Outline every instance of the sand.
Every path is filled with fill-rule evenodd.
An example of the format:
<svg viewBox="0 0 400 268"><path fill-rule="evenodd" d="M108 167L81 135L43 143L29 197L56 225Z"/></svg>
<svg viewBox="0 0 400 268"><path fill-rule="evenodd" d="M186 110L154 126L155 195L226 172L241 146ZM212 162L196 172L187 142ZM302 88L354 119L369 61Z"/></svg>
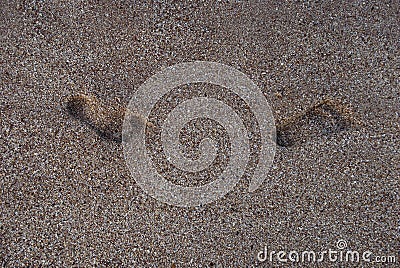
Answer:
<svg viewBox="0 0 400 268"><path fill-rule="evenodd" d="M395 255L398 261L388 267L397 267L400 261L399 174L400 128L399 1L370 3L358 1L312 3L286 2L243 3L239 1L177 4L100 1L96 3L54 1L50 3L2 0L1 5L0 41L1 129L0 135L1 165L0 263L7 267L42 266L57 267L270 267L272 262L257 260L257 254L266 246L271 250L321 251L336 248L339 238L347 242L346 250L371 251L377 256ZM247 192L248 181L243 180L224 198L200 207L180 208L164 204L147 195L135 182L125 164L122 146L118 141L105 138L88 125L65 112L63 101L69 96L82 93L125 108L135 90L153 74L170 65L195 60L213 61L229 65L248 75L262 90L272 109L277 125L287 126L293 123L290 134L295 142L277 147L274 163L261 187L253 193ZM310 125L311 117L304 117L309 109L328 98L351 110L351 118L362 124L343 127L331 115L319 117L316 125ZM354 263L324 261L320 267L354 266ZM378 265L360 261L359 265L370 267ZM296 118L302 118L305 125L296 125ZM313 265L299 262L298 266L309 267ZM274 258L274 265L282 264Z"/></svg>

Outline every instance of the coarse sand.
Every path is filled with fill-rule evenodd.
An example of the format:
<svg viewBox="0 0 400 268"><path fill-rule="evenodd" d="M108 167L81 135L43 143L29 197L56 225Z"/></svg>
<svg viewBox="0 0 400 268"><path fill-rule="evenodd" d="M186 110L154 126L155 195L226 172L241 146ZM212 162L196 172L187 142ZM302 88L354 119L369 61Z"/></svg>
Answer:
<svg viewBox="0 0 400 268"><path fill-rule="evenodd" d="M372 251L374 256L395 256L397 263L389 263L387 267L398 267L400 262L400 201L399 195L400 163L400 73L399 56L400 24L399 1L249 1L140 2L136 1L14 1L0 0L0 113L1 186L0 243L0 266L13 267L268 267L274 265L310 267L318 264L305 261L282 263L274 254L273 261L260 259L259 251L324 251L333 250ZM254 192L247 192L248 180L241 180L235 189L222 198L204 206L182 208L164 204L149 196L136 183L126 166L118 130L120 123L109 126L95 120L107 117L118 118L137 88L150 77L165 67L195 60L218 62L231 66L244 73L261 88L272 109L276 123L278 144L274 162L261 187ZM82 121L65 111L66 99L80 94L111 105L104 113L99 110ZM330 261L326 258L318 267L379 267L377 263ZM77 98L70 110L87 107L87 100ZM224 138L223 129L215 135ZM190 134L184 137L190 146ZM210 127L206 121L199 126Z"/></svg>

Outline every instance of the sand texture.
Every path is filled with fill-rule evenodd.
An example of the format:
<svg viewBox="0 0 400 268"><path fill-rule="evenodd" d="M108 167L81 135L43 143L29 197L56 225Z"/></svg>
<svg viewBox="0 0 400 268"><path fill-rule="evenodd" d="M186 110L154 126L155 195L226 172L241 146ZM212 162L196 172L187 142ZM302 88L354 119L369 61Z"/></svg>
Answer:
<svg viewBox="0 0 400 268"><path fill-rule="evenodd" d="M400 154L400 18L398 1L321 1L317 3L306 1L265 1L261 2L221 1L177 3L122 1L0 1L0 108L1 118L0 147L2 160L0 166L0 267L269 267L273 264L291 268L292 263L260 262L256 255L267 246L272 250L334 250L339 239L347 241L347 249L372 252L376 255L396 255L397 263L386 267L398 267L400 262L400 200L399 196ZM274 163L260 188L251 194L247 191L248 179L241 180L233 191L211 204L190 208L180 208L164 204L147 195L136 183L125 164L123 148L121 144L121 123L131 96L147 79L163 68L179 63L197 60L218 62L234 67L247 75L261 88L272 109L277 127L277 147ZM181 136L188 156L195 159L200 139L209 134L216 139L222 151L211 172L220 173L229 159L224 157L231 147L223 128L210 121L200 120L187 125ZM172 97L178 99L190 98L181 92L223 92L208 86L201 87L187 86ZM322 262L318 267L380 267L379 264L334 262ZM159 157L156 135L148 142L154 158ZM175 182L185 185L202 184L189 176ZM171 108L167 102L154 109L164 116ZM138 115L138 124L156 124L154 117L150 122ZM173 180L175 176L168 165L164 170ZM312 267L317 264L296 263L300 267ZM191 140L193 129L198 135ZM256 134L254 146L259 146Z"/></svg>

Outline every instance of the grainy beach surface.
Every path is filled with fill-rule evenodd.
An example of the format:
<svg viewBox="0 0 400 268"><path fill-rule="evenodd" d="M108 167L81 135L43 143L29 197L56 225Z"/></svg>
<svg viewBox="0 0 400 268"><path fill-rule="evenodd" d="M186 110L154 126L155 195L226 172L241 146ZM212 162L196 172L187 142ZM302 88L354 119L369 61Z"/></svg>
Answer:
<svg viewBox="0 0 400 268"><path fill-rule="evenodd" d="M399 62L400 18L398 1L323 1L316 3L308 1L272 1L245 3L240 1L180 3L121 1L0 1L0 106L1 118L0 147L2 160L0 166L0 265L7 267L266 267L283 263L260 262L256 256L265 246L274 251L335 250L339 239L347 241L346 250L372 251L375 256L395 256L397 262L387 267L398 267L400 262L400 201L399 195L400 163L400 66ZM274 163L261 187L253 193L247 192L248 181L240 181L235 189L221 199L200 207L180 208L164 204L147 195L135 182L126 166L120 142L100 136L95 130L65 111L64 99L77 94L86 94L120 107L126 107L133 93L147 79L163 68L176 64L196 60L219 62L234 67L247 75L261 88L273 111L277 126L284 126L289 141L277 147ZM341 108L316 113L310 108L327 99L334 100L350 111L344 118L335 116ZM378 266L361 261L357 263L324 261L319 267ZM297 266L310 267L316 264L298 262ZM358 124L346 124L353 120Z"/></svg>

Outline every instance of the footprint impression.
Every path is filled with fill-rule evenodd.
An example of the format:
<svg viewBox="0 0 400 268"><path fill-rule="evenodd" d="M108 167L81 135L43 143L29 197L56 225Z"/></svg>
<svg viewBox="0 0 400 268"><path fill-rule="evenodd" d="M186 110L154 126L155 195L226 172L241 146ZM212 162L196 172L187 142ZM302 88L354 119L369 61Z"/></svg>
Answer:
<svg viewBox="0 0 400 268"><path fill-rule="evenodd" d="M282 147L291 147L299 145L310 140L316 139L322 136L330 135L347 130L352 127L355 123L353 115L350 109L338 101L327 99L309 108L303 112L288 118L276 126L276 144ZM103 138L120 143L122 142L122 129L124 117L127 112L132 112L137 119L137 123L146 125L148 127L154 127L144 116L134 111L129 111L125 108L115 103L108 103L95 97L82 94L77 94L66 99L65 103L65 107L68 113L77 119L81 121L97 132Z"/></svg>
<svg viewBox="0 0 400 268"><path fill-rule="evenodd" d="M129 111L125 108L115 103L108 103L95 97L82 94L76 94L78 95L71 96L66 99L64 107L65 107L67 112L74 117L87 125L95 131L103 138L120 143L122 142L122 129L124 117L127 112L131 112L137 120L137 124L147 125L149 127L153 127L152 123L148 122L142 115L133 111Z"/></svg>
<svg viewBox="0 0 400 268"><path fill-rule="evenodd" d="M347 130L358 124L356 121L350 108L337 101L329 99L325 99L301 113L297 114L285 120L281 124L277 125L276 141L278 146L285 147L290 147L299 145L310 140L314 140L323 136L327 136Z"/></svg>

